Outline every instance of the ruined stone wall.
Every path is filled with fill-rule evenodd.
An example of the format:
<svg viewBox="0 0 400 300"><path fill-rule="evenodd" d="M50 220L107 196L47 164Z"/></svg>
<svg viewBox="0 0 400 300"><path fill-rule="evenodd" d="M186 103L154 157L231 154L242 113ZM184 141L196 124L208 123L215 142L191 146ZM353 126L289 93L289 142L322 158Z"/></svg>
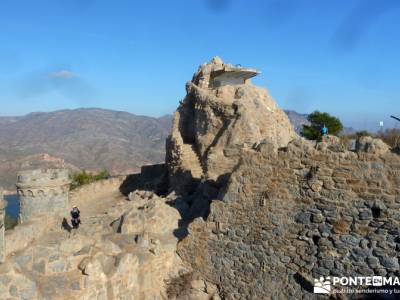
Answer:
<svg viewBox="0 0 400 300"><path fill-rule="evenodd" d="M23 171L18 173L17 190L20 200L20 222L25 222L35 216L52 213L64 210L69 207L68 195L70 182L69 177L68 170L60 169L40 169L36 170Z"/></svg>
<svg viewBox="0 0 400 300"><path fill-rule="evenodd" d="M119 176L94 182L90 184L81 186L74 190L70 192L69 198L71 203L75 203L79 200L84 201L91 198L95 195L100 194L112 194L119 193L119 189L122 183L126 176Z"/></svg>
<svg viewBox="0 0 400 300"><path fill-rule="evenodd" d="M166 286L168 281L187 271L176 254L177 239L175 232L181 218L177 210L170 205L171 198L161 198L147 191L135 191L132 201L118 200L107 194L103 194L104 190L97 190L100 197L91 199L90 206L96 206L103 199L108 202L106 213L102 209L98 214L88 215L77 232L70 234L60 227L61 217L52 227L38 220L32 219L7 232L14 238L18 237L26 243L24 247L14 250L5 263L0 265L0 299L82 299L86 300L99 299L169 299L166 293ZM38 223L42 229L41 236L35 236L35 232L29 232ZM33 234L35 240L29 240ZM27 236L23 239L23 233Z"/></svg>
<svg viewBox="0 0 400 300"><path fill-rule="evenodd" d="M52 218L55 216L47 217L43 215L38 219L34 218L30 220L18 225L12 229L5 232L5 242L6 240L5 257L28 246L33 240L37 239L50 228L59 227L60 225L60 220L57 221Z"/></svg>
<svg viewBox="0 0 400 300"><path fill-rule="evenodd" d="M69 206L57 212L50 211L46 214L37 215L37 217L33 216L28 220L23 222L22 224L18 224L14 229L8 230L5 234L5 239L7 243L5 251L6 256L25 248L34 240L39 238L41 236L50 228L59 228L63 217L69 218L70 207ZM119 187L124 177L117 177L111 179L99 181L91 184L80 187L70 193L69 201L73 204L80 200L85 201L91 197L95 197L99 194L106 194L110 195L118 192ZM26 200L29 198L23 198Z"/></svg>
<svg viewBox="0 0 400 300"><path fill-rule="evenodd" d="M316 144L300 139L289 143L288 147L276 151L271 144L265 143L252 150L243 151L240 165L230 178L229 183L220 195L220 199L212 202L210 215L207 220L197 219L189 226L189 234L179 245L179 254L208 280L217 284L226 299L266 299L274 296L293 299L314 297L312 293L313 278L324 276L366 276L370 275L399 276L400 222L400 156L385 149L379 149L380 143L361 142L358 152L346 151L337 140Z"/></svg>

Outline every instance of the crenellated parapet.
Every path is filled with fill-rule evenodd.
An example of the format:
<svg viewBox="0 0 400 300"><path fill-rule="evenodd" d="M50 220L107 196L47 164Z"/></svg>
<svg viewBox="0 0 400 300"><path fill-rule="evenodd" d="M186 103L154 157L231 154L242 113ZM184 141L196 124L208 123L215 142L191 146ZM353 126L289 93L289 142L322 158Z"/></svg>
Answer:
<svg viewBox="0 0 400 300"><path fill-rule="evenodd" d="M64 169L40 169L34 170L22 171L18 173L17 185L17 191L20 198L20 222L24 222L37 215L53 213L68 208L69 204L68 195L70 182L68 170Z"/></svg>
<svg viewBox="0 0 400 300"><path fill-rule="evenodd" d="M47 188L43 187L33 188L31 187L26 189L26 190L22 189L18 189L18 195L24 197L48 197L57 196L63 194L68 193L69 189L68 185L64 185L66 186L56 187L49 187Z"/></svg>
<svg viewBox="0 0 400 300"><path fill-rule="evenodd" d="M20 171L18 174L17 187L23 188L32 187L32 188L39 187L50 187L54 186L56 187L71 183L70 182L68 170L64 169L38 169L36 170L32 170Z"/></svg>

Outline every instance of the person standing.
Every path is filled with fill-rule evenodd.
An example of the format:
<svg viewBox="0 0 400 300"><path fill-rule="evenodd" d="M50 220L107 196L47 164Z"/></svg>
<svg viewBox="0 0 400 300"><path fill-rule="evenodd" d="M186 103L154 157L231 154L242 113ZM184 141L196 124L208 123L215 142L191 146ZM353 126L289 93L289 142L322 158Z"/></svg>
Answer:
<svg viewBox="0 0 400 300"><path fill-rule="evenodd" d="M328 134L328 129L325 125L324 123L321 129L321 135L324 136Z"/></svg>
<svg viewBox="0 0 400 300"><path fill-rule="evenodd" d="M77 206L74 206L71 211L70 213L71 215L71 219L72 229L75 229L75 232L78 229L80 224L81 224L80 215L80 211Z"/></svg>

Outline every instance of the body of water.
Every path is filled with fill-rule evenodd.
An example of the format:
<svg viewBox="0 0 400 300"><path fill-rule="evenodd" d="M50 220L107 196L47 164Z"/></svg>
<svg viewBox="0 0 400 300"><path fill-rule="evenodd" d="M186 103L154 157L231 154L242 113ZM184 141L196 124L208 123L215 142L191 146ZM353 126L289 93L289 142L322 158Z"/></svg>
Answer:
<svg viewBox="0 0 400 300"><path fill-rule="evenodd" d="M19 197L16 195L5 195L4 198L7 202L8 204L6 208L6 214L13 218L18 218L19 213L20 205Z"/></svg>

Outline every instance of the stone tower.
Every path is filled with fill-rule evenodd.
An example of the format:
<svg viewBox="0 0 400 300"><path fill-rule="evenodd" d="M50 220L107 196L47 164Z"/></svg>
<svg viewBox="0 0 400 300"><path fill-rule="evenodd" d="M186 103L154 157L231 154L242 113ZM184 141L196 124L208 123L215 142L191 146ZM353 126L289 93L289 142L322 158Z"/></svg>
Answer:
<svg viewBox="0 0 400 300"><path fill-rule="evenodd" d="M0 187L0 263L3 263L5 260L5 221L4 223L5 215L5 208L7 205L6 201L3 198L3 191Z"/></svg>
<svg viewBox="0 0 400 300"><path fill-rule="evenodd" d="M25 222L35 216L43 214L50 214L67 209L69 206L69 201L68 197L70 180L68 170L64 169L39 169L35 170L23 171L19 172L16 186L20 200L20 211L19 218L21 223Z"/></svg>

